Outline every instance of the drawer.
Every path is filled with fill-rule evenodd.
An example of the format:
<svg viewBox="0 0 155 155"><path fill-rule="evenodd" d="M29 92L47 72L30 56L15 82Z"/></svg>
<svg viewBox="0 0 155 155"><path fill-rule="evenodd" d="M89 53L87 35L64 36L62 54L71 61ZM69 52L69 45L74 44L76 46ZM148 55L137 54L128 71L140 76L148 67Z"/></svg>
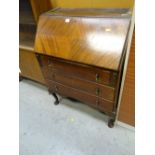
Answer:
<svg viewBox="0 0 155 155"><path fill-rule="evenodd" d="M98 96L107 100L113 101L114 99L115 93L115 89L112 87L104 85L98 84L96 84L92 82L86 81L72 77L64 76L61 74L55 74L55 73L54 69L52 75L52 80L56 82L60 83L67 86L87 92L88 94L92 94L93 95Z"/></svg>
<svg viewBox="0 0 155 155"><path fill-rule="evenodd" d="M113 111L113 107L114 103L112 103L106 100L99 98L98 103L98 108L100 111L107 112L112 112Z"/></svg>
<svg viewBox="0 0 155 155"><path fill-rule="evenodd" d="M40 55L39 57L39 61L43 72L44 76L50 79L51 77L52 70L55 69L57 73L60 73L65 75L69 75L69 76L78 78L83 79L97 83L112 86L116 86L117 80L117 73L113 71L110 71L102 69L95 67L90 66L77 63L69 62L65 61L61 59L54 58L49 56Z"/></svg>
<svg viewBox="0 0 155 155"><path fill-rule="evenodd" d="M102 111L112 112L113 104L113 102L108 101L95 96L89 94L85 92L80 91L74 88L69 87L53 81L47 80L49 87L51 90L52 91L57 93L65 97L71 97L80 101L88 104L89 105L99 109ZM101 107L101 109L99 108ZM100 107L99 106L100 104Z"/></svg>

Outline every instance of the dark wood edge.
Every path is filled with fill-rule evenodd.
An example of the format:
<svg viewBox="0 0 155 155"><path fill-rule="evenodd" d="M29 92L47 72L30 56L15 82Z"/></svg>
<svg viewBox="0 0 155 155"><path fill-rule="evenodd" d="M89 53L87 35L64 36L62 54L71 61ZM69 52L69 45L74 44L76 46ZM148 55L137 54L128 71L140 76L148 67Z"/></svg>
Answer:
<svg viewBox="0 0 155 155"><path fill-rule="evenodd" d="M89 64L78 62L73 61L69 60L68 62L68 60L57 57L52 56L46 53L42 53L35 51L36 55L38 55L47 56L51 58L55 61L61 61L63 64L64 62L73 65L71 64L76 64L76 65L85 67L86 68L90 68L102 70L106 71L110 71L111 73L111 71L115 73L119 73L118 72L117 70L109 69L102 67Z"/></svg>

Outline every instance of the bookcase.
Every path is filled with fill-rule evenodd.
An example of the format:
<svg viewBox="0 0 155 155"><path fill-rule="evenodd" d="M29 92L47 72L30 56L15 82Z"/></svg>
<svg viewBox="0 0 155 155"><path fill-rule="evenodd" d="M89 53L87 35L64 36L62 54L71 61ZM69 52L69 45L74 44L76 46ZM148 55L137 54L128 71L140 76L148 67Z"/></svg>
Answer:
<svg viewBox="0 0 155 155"><path fill-rule="evenodd" d="M44 12L51 9L52 7L50 0L19 0L19 66L21 73L20 73L22 77L28 78L44 84L45 82L42 74L37 60L35 56L34 45L36 31L37 27L37 23L39 18L39 15Z"/></svg>

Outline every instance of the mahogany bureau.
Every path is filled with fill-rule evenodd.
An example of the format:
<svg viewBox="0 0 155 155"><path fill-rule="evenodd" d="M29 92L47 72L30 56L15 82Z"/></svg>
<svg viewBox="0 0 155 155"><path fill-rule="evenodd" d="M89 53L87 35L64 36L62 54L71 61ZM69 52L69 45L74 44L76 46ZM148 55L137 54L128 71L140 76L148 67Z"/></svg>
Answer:
<svg viewBox="0 0 155 155"><path fill-rule="evenodd" d="M55 104L59 104L59 100L56 94L66 97L76 99L91 106L108 115L110 118L108 123L109 127L113 127L116 115L118 98L125 55L128 32L130 25L130 11L126 9L119 10L105 9L55 9L43 14L40 16L35 41L35 50L44 77L50 92L56 98Z"/></svg>

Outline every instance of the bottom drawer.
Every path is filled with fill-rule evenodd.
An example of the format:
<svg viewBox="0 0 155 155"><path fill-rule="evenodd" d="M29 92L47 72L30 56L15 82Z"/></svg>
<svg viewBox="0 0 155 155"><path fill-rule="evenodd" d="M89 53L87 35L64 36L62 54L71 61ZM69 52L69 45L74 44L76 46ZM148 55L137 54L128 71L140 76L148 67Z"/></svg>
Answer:
<svg viewBox="0 0 155 155"><path fill-rule="evenodd" d="M113 102L108 101L100 98L93 95L87 94L86 92L80 91L76 89L66 86L56 82L50 80L46 80L51 91L52 91L61 95L65 97L70 97L78 100L88 104L89 105L99 109L100 110L106 112L112 112L113 106Z"/></svg>

